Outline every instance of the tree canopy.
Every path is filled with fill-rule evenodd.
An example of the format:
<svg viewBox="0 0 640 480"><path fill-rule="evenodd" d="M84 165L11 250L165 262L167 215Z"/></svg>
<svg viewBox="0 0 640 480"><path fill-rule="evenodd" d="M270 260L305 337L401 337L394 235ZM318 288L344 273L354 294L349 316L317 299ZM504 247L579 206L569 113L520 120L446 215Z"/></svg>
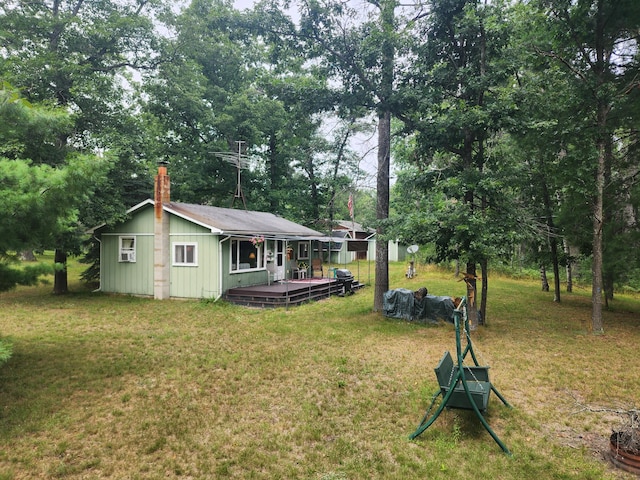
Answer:
<svg viewBox="0 0 640 480"><path fill-rule="evenodd" d="M101 172L103 162L92 156L82 155L64 155L64 149L55 147L56 133L69 127L70 123L67 114L59 109L34 105L27 102L14 90L7 85L0 92L0 118L4 118L0 128L0 141L3 147L0 157L0 196L2 203L0 214L0 291L8 290L18 284L33 284L41 274L54 271L41 266L22 268L12 268L11 262L22 250L52 248L63 238L72 237L79 228L78 217L79 206L87 201L91 187ZM56 158L59 165L53 166L43 162L43 158Z"/></svg>
<svg viewBox="0 0 640 480"><path fill-rule="evenodd" d="M374 310L381 310L383 293L389 288L387 238L426 245L433 261L464 263L471 295L482 280L479 310L485 320L490 265L523 261L540 269L543 287L549 266L553 276L553 300L560 302L561 276L571 285L571 268L581 263L590 267L582 276L592 282L592 330L602 332L602 302L612 301L616 287L632 281L638 271L638 121L640 110L640 4L634 0L524 0L519 2L467 0L428 1L407 5L391 0L351 4L332 0L296 2L264 0L241 12L224 0L195 0L176 6L168 2L54 0L37 3L15 0L0 7L0 78L16 87L4 89L0 128L4 209L16 212L2 224L4 252L20 248L29 236L32 249L43 244L58 249L60 263L80 246L82 226L118 221L128 207L147 197L157 161L170 161L173 197L181 201L229 206L236 188L236 172L223 156L240 150L251 162L242 179L248 208L270 211L317 228L346 213L346 198L353 192L361 199L360 221L378 229ZM362 185L361 153L354 149L354 139L374 123L377 137L375 193ZM96 258L95 243L88 260Z"/></svg>

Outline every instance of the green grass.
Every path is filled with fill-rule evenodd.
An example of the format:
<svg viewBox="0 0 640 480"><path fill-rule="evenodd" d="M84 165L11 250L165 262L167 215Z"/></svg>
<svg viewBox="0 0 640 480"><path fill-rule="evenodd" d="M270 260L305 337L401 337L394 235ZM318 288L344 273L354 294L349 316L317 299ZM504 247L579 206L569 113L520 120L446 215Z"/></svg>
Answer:
<svg viewBox="0 0 640 480"><path fill-rule="evenodd" d="M373 287L367 287L351 297L337 297L287 310L261 310L203 301L160 301L87 292L75 280L82 267L71 264L71 295L53 297L50 285L20 289L0 295L0 333L13 342L13 357L0 368L0 479L61 478L65 479L104 478L151 479L159 478L354 479L389 478L603 479L636 478L613 469L601 454L611 430L627 419L614 413L584 410L638 408L640 381L637 347L640 330L640 298L620 296L605 315L605 335L595 337L587 332L590 316L589 289L578 289L558 304L533 281L490 276L487 324L472 335L481 359L490 364L493 383L515 408L505 409L495 397L491 398L488 421L514 454L506 457L472 414L448 410L415 441L409 441L437 384L433 370L443 351L455 349L455 336L450 324L427 326L389 319L371 312ZM391 265L391 288L428 288L432 294L460 296L465 290L451 272L420 266L417 278L404 279L405 264ZM366 267L360 266L362 278L367 278Z"/></svg>

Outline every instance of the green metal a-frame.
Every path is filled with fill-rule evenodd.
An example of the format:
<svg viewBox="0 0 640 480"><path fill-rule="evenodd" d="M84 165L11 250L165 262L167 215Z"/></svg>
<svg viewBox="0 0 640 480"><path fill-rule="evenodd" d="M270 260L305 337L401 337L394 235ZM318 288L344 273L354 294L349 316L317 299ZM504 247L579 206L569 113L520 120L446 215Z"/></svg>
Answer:
<svg viewBox="0 0 640 480"><path fill-rule="evenodd" d="M410 439L415 439L434 423L445 407L473 410L485 428L500 447L506 454L511 455L510 451L490 427L482 413L487 408L490 393L492 390L505 406L512 408L505 399L489 381L487 366L480 366L474 352L470 334L468 318L464 315L466 307L466 298L463 298L459 306L454 312L454 321L456 336L456 352L457 362L454 363L448 351L444 355L435 370L440 388L433 396L431 403L418 427L414 433L410 435ZM474 366L464 366L464 359L470 353ZM430 413L439 396L443 397L436 411L430 417ZM462 333L465 337L466 347L462 348Z"/></svg>

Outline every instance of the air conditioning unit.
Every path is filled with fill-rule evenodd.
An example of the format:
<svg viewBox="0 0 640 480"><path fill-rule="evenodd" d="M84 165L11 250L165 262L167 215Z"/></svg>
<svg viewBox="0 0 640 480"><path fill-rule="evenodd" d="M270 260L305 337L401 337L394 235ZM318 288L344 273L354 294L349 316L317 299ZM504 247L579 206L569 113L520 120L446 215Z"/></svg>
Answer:
<svg viewBox="0 0 640 480"><path fill-rule="evenodd" d="M129 251L124 251L126 252L121 252L120 262L135 262L135 252Z"/></svg>

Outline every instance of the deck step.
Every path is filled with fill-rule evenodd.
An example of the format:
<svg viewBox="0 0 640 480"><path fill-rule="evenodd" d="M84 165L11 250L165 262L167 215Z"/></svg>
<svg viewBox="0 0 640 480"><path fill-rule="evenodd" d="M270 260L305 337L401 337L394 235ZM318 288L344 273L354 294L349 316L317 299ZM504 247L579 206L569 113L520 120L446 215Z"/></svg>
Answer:
<svg viewBox="0 0 640 480"><path fill-rule="evenodd" d="M223 298L230 303L246 306L262 308L282 307L299 305L309 301L315 301L342 294L342 286L337 282L329 279L325 282L291 282L287 284L282 283L269 285L261 285L249 287L238 287L230 289L224 294ZM354 284L353 287L356 290L364 286L360 284Z"/></svg>

